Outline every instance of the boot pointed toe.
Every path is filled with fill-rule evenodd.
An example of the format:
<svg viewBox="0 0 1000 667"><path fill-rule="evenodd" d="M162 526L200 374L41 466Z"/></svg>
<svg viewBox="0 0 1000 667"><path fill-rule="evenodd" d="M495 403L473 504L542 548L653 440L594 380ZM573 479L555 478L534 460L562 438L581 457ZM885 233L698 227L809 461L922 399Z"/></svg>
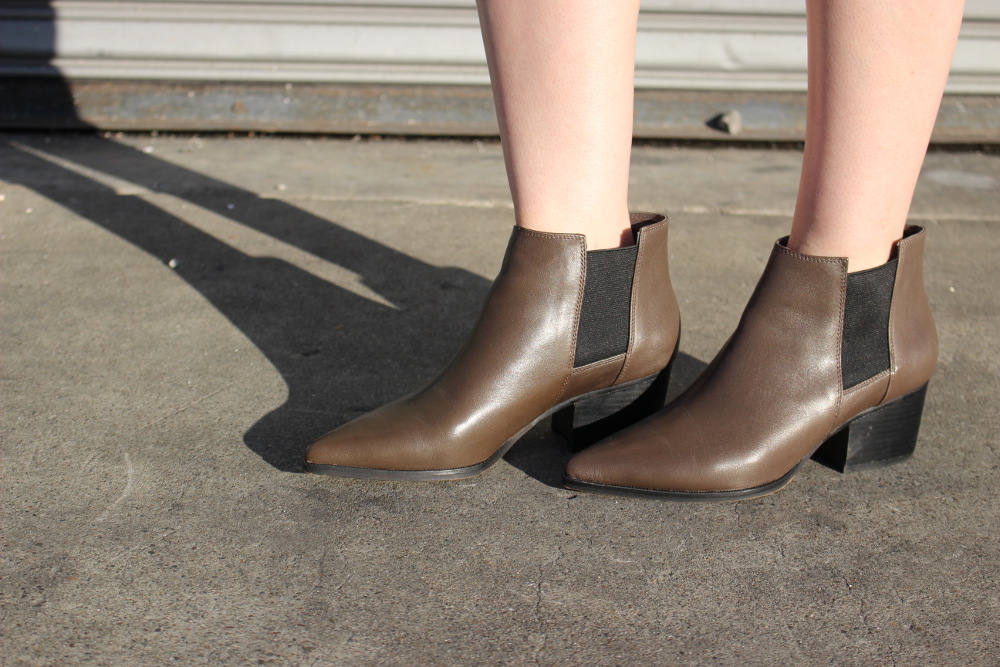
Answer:
<svg viewBox="0 0 1000 667"><path fill-rule="evenodd" d="M638 496L683 493L692 488L697 488L707 482L698 475L697 466L692 464L698 459L696 451L681 451L655 417L643 421L577 454L567 463L564 484L567 488L619 495L634 495Z"/></svg>
<svg viewBox="0 0 1000 667"><path fill-rule="evenodd" d="M370 433L361 433L355 420L326 434L314 442L307 448L305 456L306 468L311 472L324 472L331 475L329 468L355 468L360 469L378 467L378 453L386 449L390 443L387 437ZM380 444L379 448L374 446L373 434Z"/></svg>
<svg viewBox="0 0 1000 667"><path fill-rule="evenodd" d="M478 461L464 460L446 449L448 439L437 429L417 414L407 399L401 399L360 417L328 433L309 446L306 453L306 471L336 476L374 479L410 479L422 473L439 473L473 464Z"/></svg>

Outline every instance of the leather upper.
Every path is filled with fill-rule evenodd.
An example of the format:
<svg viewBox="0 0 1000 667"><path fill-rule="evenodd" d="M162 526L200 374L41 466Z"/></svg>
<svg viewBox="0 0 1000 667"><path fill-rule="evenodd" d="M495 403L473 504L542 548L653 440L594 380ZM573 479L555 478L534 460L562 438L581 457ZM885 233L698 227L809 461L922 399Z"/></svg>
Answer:
<svg viewBox="0 0 1000 667"><path fill-rule="evenodd" d="M779 240L734 334L696 382L664 410L577 455L568 463L567 478L590 483L666 491L717 492L745 490L769 484L789 472L831 434L859 412L916 389L928 381L937 357L936 336L922 281L923 229L911 228L897 247L899 258L889 326L892 369L853 389L844 400L840 364L847 272L847 259L814 257L791 251Z"/></svg>
<svg viewBox="0 0 1000 667"><path fill-rule="evenodd" d="M586 241L584 235L543 233L514 227L501 270L488 295L477 324L461 350L440 376L422 389L359 418L324 436L307 450L308 463L385 470L441 470L468 467L484 461L560 401L623 381L625 360L600 361L573 372L575 344L586 273ZM677 319L676 304L666 271L666 221L664 217L647 215L634 218L638 231L639 252L633 286L633 297L643 304L643 316L632 325L628 354L638 357L632 372L650 375L665 366L676 346L676 335L648 329L669 327ZM643 303L651 297L657 304ZM664 350L646 348L664 346Z"/></svg>

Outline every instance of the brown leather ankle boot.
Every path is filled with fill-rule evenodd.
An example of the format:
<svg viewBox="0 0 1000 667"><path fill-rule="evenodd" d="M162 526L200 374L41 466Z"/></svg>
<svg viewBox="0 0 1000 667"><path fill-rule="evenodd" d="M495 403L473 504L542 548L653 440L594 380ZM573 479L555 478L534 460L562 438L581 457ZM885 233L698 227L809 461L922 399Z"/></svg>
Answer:
<svg viewBox="0 0 1000 667"><path fill-rule="evenodd" d="M678 308L668 275L667 219L651 214L631 214L637 242L634 247L587 252L584 235L539 233L515 226L500 273L492 286L479 320L462 349L439 377L422 389L334 430L310 446L306 455L306 471L337 476L397 480L430 480L462 478L478 474L496 462L523 434L544 417L558 413L553 426L564 432L600 437L648 415L663 405L670 364L676 349L679 332Z"/></svg>
<svg viewBox="0 0 1000 667"><path fill-rule="evenodd" d="M694 384L662 411L575 456L567 465L565 486L574 489L623 495L654 496L674 500L715 501L753 498L781 489L810 456L843 472L903 461L914 451L926 387L937 360L937 338L923 283L922 260L925 232L920 227L908 227L891 262L866 272L847 274L847 259L808 256L792 251L779 241L733 336Z"/></svg>

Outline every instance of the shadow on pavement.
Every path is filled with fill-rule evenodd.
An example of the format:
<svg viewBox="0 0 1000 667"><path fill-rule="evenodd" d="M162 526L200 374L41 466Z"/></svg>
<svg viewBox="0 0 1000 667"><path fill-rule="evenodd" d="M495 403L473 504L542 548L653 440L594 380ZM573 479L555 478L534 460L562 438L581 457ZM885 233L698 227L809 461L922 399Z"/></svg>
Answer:
<svg viewBox="0 0 1000 667"><path fill-rule="evenodd" d="M463 270L433 267L280 201L266 199L110 141L94 139L97 145L82 153L57 155L62 142L32 146L32 153L9 143L0 170L4 180L21 184L107 230L165 263L177 258L175 273L200 293L269 359L289 387L286 403L258 421L245 435L246 445L274 467L286 471L299 470L303 448L324 431L411 390L430 379L460 344L489 285L486 280ZM155 186L146 177L162 178L165 170L180 170L187 185L183 196L195 204L216 211L243 214L236 221L360 274L365 285L398 306L398 310L349 292L279 259L249 256L139 197L117 195L111 188L43 158L36 153L42 150L146 187ZM223 202L235 205L229 211Z"/></svg>
<svg viewBox="0 0 1000 667"><path fill-rule="evenodd" d="M280 200L269 199L100 136L76 113L70 89L51 62L55 55L55 12L50 6L39 3L20 25L36 48L31 63L39 76L1 80L0 118L7 127L48 127L90 129L95 134L68 141L26 134L0 144L0 178L21 184L166 263L178 259L174 270L249 339L271 362L289 388L286 402L256 422L244 436L246 446L280 471L300 471L303 449L325 431L418 388L435 376L460 346L489 287L489 281L459 268L437 268ZM120 195L113 188L85 174L88 170L137 185L151 193L175 196L359 275L365 286L397 307L393 308L352 293L280 259L250 256L159 207L149 197ZM507 461L537 479L558 487L568 452L564 442L551 433L546 419L507 454ZM689 384L700 362L680 354L674 370L674 387Z"/></svg>
<svg viewBox="0 0 1000 667"><path fill-rule="evenodd" d="M38 136L24 135L4 145L0 174L8 182L19 183L111 232L165 263L180 258L173 271L201 294L268 358L288 386L288 401L256 422L245 434L245 445L280 471L300 471L303 449L323 432L421 386L444 367L471 327L490 282L461 269L434 267L279 200L269 199L109 140L86 136L84 151L77 142L57 141L46 143ZM360 275L364 285L399 307L394 309L338 287L284 261L273 258L249 256L140 197L119 195L110 187L67 167L67 162L125 180L153 191L177 196ZM548 485L559 486L568 451L563 440L550 433L546 419L506 455L507 462ZM681 353L675 364L672 388L686 387L705 364ZM169 191L161 183L184 183L183 190Z"/></svg>

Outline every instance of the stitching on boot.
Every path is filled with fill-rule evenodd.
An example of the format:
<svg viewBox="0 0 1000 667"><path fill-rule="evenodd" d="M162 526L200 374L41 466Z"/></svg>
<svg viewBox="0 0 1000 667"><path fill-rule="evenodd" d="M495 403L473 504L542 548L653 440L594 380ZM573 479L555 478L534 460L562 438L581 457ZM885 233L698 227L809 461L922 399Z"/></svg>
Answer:
<svg viewBox="0 0 1000 667"><path fill-rule="evenodd" d="M905 250L919 239L925 237L926 228L915 225L904 227L904 237L895 243L897 251L896 255L897 263L896 274L893 286L893 293L895 294L902 276L906 272L902 269L905 265ZM898 312L899 302L894 298L890 304L889 327L890 379L884 395L882 401L892 394L895 384L898 370L895 345L895 328ZM907 235L910 230L914 230L911 234Z"/></svg>
<svg viewBox="0 0 1000 667"><path fill-rule="evenodd" d="M636 280L641 273L645 252L642 230L640 228L636 242L638 247L633 274L632 287L629 308L629 339L622 368L612 385L616 385L624 381L628 372L634 355L636 318L636 307L637 297Z"/></svg>
<svg viewBox="0 0 1000 667"><path fill-rule="evenodd" d="M841 260L843 268L840 278L840 294L838 310L839 327L836 359L837 371L836 373L838 385L837 396L837 405L832 424L837 424L843 407L843 400L844 392L842 367L843 345L843 327L846 304L847 278L847 260ZM832 425L828 431L832 429Z"/></svg>
<svg viewBox="0 0 1000 667"><path fill-rule="evenodd" d="M568 362L566 366L565 377L558 395L560 398L564 394L571 378L575 359L578 332L585 285L586 267L586 243L584 238L584 242L578 245L578 252L580 260L580 274L578 278L577 291L577 296L574 314L574 320L572 328L572 345L571 343ZM578 237L581 235L562 235L567 236Z"/></svg>
<svg viewBox="0 0 1000 667"><path fill-rule="evenodd" d="M843 391L844 396L849 396L883 379L892 372L889 368L859 383L848 388Z"/></svg>

